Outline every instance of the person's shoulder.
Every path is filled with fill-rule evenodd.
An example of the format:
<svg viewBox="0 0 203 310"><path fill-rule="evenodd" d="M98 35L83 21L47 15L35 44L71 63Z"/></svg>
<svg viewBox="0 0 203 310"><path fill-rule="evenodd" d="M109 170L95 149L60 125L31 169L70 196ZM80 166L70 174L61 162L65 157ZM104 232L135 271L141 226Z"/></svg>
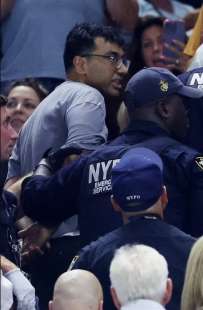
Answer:
<svg viewBox="0 0 203 310"><path fill-rule="evenodd" d="M95 150L89 155L89 159L90 161L105 160L105 159L108 160L120 159L121 156L128 150L132 148L132 147L133 146L120 143L122 144L117 144L113 145L108 143L105 143L105 144L98 146L96 150Z"/></svg>
<svg viewBox="0 0 203 310"><path fill-rule="evenodd" d="M195 158L203 156L199 151L193 148L182 143L177 141L178 142L169 147L165 150L163 155L167 156L169 158L173 159L178 162L187 163L187 164L194 161L195 159Z"/></svg>
<svg viewBox="0 0 203 310"><path fill-rule="evenodd" d="M162 225L162 231L165 232L165 236L166 236L174 242L179 243L181 247L186 247L188 246L190 248L196 240L195 238L188 234L184 232L178 228L173 225L167 223L163 221L162 222L161 227Z"/></svg>
<svg viewBox="0 0 203 310"><path fill-rule="evenodd" d="M95 88L91 86L81 82L77 81L75 81L67 80L67 81L62 84L64 85L60 85L64 88L62 89L70 89L70 91L74 92L79 96L83 95L96 96L99 98L103 98L103 95Z"/></svg>

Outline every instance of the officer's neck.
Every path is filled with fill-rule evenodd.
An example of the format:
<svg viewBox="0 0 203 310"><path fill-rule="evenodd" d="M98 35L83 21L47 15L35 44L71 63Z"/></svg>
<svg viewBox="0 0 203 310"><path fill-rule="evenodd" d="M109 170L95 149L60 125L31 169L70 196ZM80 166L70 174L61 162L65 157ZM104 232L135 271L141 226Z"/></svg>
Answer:
<svg viewBox="0 0 203 310"><path fill-rule="evenodd" d="M159 218L163 219L163 208L162 208L159 203L158 205L153 205L155 206L151 207L145 211L143 212L122 212L122 216L123 222L124 225L128 224L131 219L136 217L149 216L157 216Z"/></svg>

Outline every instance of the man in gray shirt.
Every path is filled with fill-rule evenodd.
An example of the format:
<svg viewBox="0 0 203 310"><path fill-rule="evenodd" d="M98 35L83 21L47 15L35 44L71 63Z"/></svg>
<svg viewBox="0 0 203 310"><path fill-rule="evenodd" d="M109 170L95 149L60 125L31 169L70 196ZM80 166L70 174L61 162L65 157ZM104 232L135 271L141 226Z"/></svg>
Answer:
<svg viewBox="0 0 203 310"><path fill-rule="evenodd" d="M64 146L76 147L81 149L92 150L98 145L106 141L107 137L107 129L105 123L106 111L103 95L114 96L119 96L123 88L123 81L128 69L129 62L125 57L124 52L123 41L115 31L110 27L93 25L94 24L81 24L74 27L67 37L64 53L64 62L68 80L59 86L46 98L41 103L32 115L23 126L9 162L7 181L7 187L15 182L19 177L24 175L33 169L42 157L45 151L50 148L54 151Z"/></svg>
<svg viewBox="0 0 203 310"><path fill-rule="evenodd" d="M24 125L20 133L9 162L9 167L7 179L7 186L9 186L22 176L31 171L38 163L46 151L50 148L54 151L64 146L78 148L84 150L93 150L98 145L106 141L107 137L107 130L105 122L106 114L105 104L103 95L110 97L119 97L123 89L124 79L127 73L129 62L125 56L123 41L117 33L110 27L87 24L81 24L74 27L67 37L64 54L64 62L68 80L56 88L49 96L44 99ZM42 303L47 305L47 295L52 291L52 287L56 277L67 268L68 264L79 248L79 240L77 228L77 217L73 216L60 226L51 242L51 252L44 255L32 264L31 269L32 279ZM41 238L40 231L36 238L35 228L34 224L24 235L24 253L30 249L32 241L40 242ZM63 239L57 237L66 235Z"/></svg>

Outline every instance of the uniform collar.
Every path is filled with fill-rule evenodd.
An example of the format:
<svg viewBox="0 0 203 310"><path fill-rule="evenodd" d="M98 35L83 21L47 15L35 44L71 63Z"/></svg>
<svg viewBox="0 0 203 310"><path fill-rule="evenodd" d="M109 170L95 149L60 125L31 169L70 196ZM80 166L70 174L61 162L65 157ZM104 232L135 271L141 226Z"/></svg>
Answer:
<svg viewBox="0 0 203 310"><path fill-rule="evenodd" d="M131 121L129 125L123 132L125 134L129 134L134 132L135 131L142 131L144 135L145 134L149 136L161 135L165 136L169 136L168 132L160 127L155 122L147 121L135 120L137 121Z"/></svg>
<svg viewBox="0 0 203 310"><path fill-rule="evenodd" d="M160 215L153 213L149 213L151 214L140 215L136 215L129 218L129 222L139 219L154 220L158 220L156 219L162 220L161 216L158 216Z"/></svg>

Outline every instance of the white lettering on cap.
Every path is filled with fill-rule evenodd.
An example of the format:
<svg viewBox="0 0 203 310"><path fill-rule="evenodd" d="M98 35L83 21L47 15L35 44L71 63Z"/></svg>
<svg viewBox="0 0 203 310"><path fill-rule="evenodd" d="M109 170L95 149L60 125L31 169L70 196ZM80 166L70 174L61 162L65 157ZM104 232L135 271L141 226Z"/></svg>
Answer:
<svg viewBox="0 0 203 310"><path fill-rule="evenodd" d="M203 85L203 72L201 73L195 73L193 74L189 84L190 86L194 86L196 82L198 85ZM197 87L200 88L202 87Z"/></svg>
<svg viewBox="0 0 203 310"><path fill-rule="evenodd" d="M128 195L130 196L126 196L126 200L130 201L135 200L140 200L141 198L141 196L139 195Z"/></svg>

